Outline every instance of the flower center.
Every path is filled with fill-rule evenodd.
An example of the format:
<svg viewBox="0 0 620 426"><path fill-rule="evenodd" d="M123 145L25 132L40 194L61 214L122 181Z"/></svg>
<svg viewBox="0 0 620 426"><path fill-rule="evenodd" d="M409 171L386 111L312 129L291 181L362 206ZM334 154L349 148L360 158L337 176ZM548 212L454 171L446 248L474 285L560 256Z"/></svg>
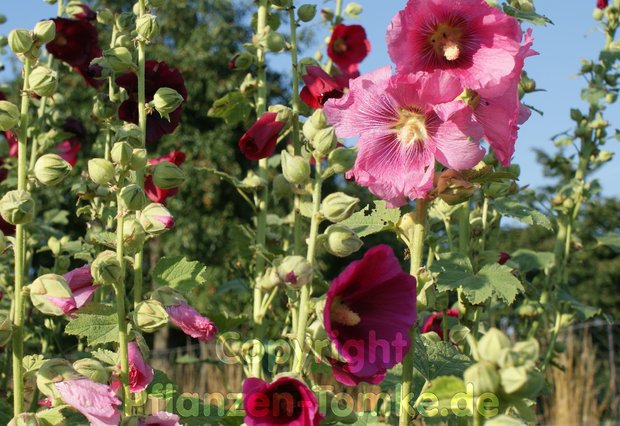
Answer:
<svg viewBox="0 0 620 426"><path fill-rule="evenodd" d="M431 45L438 55L442 56L449 61L455 61L460 57L462 44L463 30L458 26L454 26L447 24L439 24L435 30L429 35L428 40Z"/></svg>
<svg viewBox="0 0 620 426"><path fill-rule="evenodd" d="M334 41L332 48L335 53L339 53L339 54L343 53L347 51L347 46L346 42L343 39L339 38Z"/></svg>
<svg viewBox="0 0 620 426"><path fill-rule="evenodd" d="M416 109L401 109L398 121L396 123L392 128L397 134L400 142L406 144L425 141L427 139L428 135L426 127L426 117L422 112Z"/></svg>
<svg viewBox="0 0 620 426"><path fill-rule="evenodd" d="M351 310L347 305L343 303L339 297L336 297L333 302L331 308L330 312L332 321L345 325L350 326L354 326L358 324L361 320L359 315Z"/></svg>
<svg viewBox="0 0 620 426"><path fill-rule="evenodd" d="M467 88L462 92L457 99L462 101L468 105L474 110L479 106L481 98L479 94L475 91Z"/></svg>

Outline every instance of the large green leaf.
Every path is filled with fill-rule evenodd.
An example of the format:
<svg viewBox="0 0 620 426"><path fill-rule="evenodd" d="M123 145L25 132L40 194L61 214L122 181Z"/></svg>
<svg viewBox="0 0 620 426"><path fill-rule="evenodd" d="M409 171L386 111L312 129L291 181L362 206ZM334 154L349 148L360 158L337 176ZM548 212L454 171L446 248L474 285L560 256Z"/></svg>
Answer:
<svg viewBox="0 0 620 426"><path fill-rule="evenodd" d="M110 342L118 342L118 321L116 309L111 305L91 303L76 312L74 318L65 326L65 333L87 338L88 345L93 346Z"/></svg>
<svg viewBox="0 0 620 426"><path fill-rule="evenodd" d="M494 208L500 213L505 216L511 217L521 222L531 225L539 225L549 230L553 229L551 222L547 216L532 207L523 204L513 199L507 198L499 199L494 201Z"/></svg>
<svg viewBox="0 0 620 426"><path fill-rule="evenodd" d="M158 262L153 271L153 279L156 284L160 286L167 286L175 289L181 292L186 292L190 291L197 286L203 285L206 281L206 269L205 265L197 261L189 261L185 258L181 256L164 257Z"/></svg>
<svg viewBox="0 0 620 426"><path fill-rule="evenodd" d="M462 376L463 372L471 365L472 361L468 356L458 351L451 343L444 341L438 341L422 336L417 335L414 344L414 367L429 381L441 376L450 376L448 375Z"/></svg>
<svg viewBox="0 0 620 426"><path fill-rule="evenodd" d="M388 208L386 202L381 200L374 202L374 207L368 205L363 209L355 213L347 219L340 223L350 228L360 237L367 236L388 229L399 221L401 215L399 208Z"/></svg>

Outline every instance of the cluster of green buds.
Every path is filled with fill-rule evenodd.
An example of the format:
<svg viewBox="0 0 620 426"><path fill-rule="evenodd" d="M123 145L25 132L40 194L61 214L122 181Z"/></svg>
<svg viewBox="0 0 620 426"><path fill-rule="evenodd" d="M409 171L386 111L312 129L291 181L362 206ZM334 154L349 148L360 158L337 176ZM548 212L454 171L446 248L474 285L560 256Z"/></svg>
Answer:
<svg viewBox="0 0 620 426"><path fill-rule="evenodd" d="M32 31L25 29L15 29L10 32L8 38L8 44L11 49L17 56L20 60L29 59L35 61L39 58L42 45L53 41L56 35L55 23L51 20L45 20L37 23Z"/></svg>

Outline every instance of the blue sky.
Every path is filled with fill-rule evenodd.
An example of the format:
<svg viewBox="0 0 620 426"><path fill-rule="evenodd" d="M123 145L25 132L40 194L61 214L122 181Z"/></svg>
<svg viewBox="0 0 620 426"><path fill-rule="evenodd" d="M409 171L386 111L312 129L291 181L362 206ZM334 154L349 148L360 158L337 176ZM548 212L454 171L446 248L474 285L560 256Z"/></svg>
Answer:
<svg viewBox="0 0 620 426"><path fill-rule="evenodd" d="M534 114L521 128L514 161L522 167L521 183L535 187L543 184L542 167L535 161L534 146L553 153L555 149L550 137L571 128L572 122L569 117L569 108L584 105L578 94L586 82L577 77L581 58L594 59L603 45L604 37L591 16L596 0L537 0L537 11L552 19L555 25L534 28L535 48L541 55L527 59L525 70L537 83L537 87L546 90L529 95L525 101L544 112L544 117ZM364 8L364 12L356 22L365 27L372 45L371 53L361 66L361 72L367 72L390 63L385 44L385 31L394 14L405 6L406 0L357 0ZM56 5L49 5L42 0L20 0L2 3L0 12L8 18L8 22L0 28L0 32L6 34L10 29L18 27L31 28L38 20L55 16ZM616 153L616 159L602 168L596 176L601 182L604 194L612 196L620 196L620 185L616 185L620 177L620 143L611 140L605 148ZM620 127L620 106L616 104L608 110L606 116L613 126ZM274 57L272 62L277 69L286 70L286 57ZM333 0L317 0L308 2L323 5L333 6ZM306 52L310 57L315 51Z"/></svg>

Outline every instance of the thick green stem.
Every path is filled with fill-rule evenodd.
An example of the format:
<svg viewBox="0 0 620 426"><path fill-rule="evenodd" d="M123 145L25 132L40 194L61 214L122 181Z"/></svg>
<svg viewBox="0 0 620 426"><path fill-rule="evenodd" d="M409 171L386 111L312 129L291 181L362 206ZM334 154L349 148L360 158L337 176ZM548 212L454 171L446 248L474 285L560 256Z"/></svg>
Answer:
<svg viewBox="0 0 620 426"><path fill-rule="evenodd" d="M421 266L424 249L425 230L428 206L428 202L419 198L416 202L416 209L413 215L413 222L414 224L407 237L409 243L410 261L410 274L418 279L418 274ZM413 348L417 331L417 325L413 325L410 332L412 346L402 363L403 367L399 426L407 426L411 423L412 415L410 408L410 402L413 397L412 389L413 377L413 362L414 352Z"/></svg>

